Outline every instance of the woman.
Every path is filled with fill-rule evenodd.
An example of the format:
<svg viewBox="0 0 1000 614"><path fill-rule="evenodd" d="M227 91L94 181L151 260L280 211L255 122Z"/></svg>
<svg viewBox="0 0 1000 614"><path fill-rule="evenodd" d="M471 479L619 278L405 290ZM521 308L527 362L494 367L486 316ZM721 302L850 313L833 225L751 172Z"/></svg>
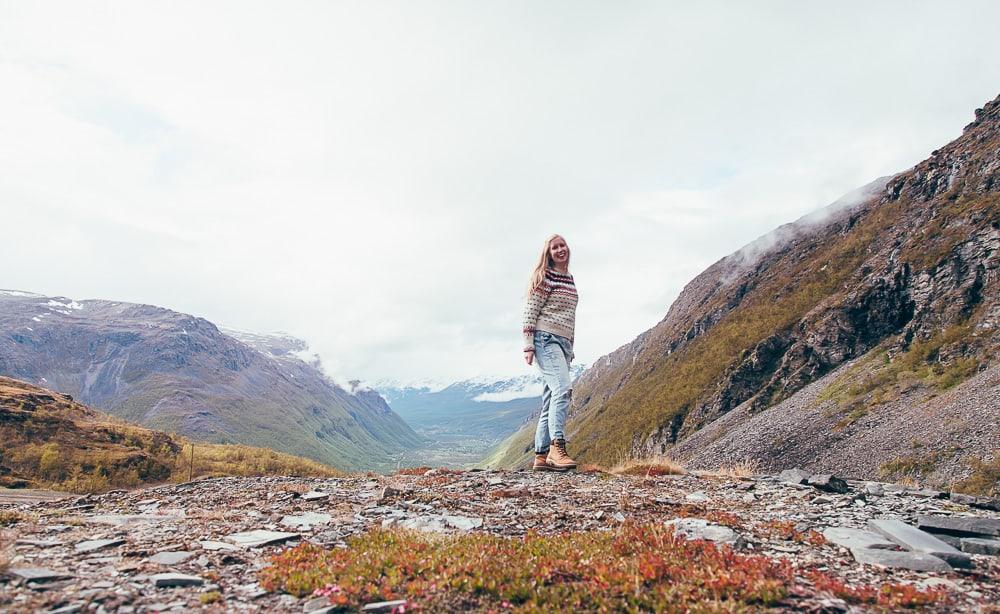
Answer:
<svg viewBox="0 0 1000 614"><path fill-rule="evenodd" d="M573 278L569 273L570 249L561 235L553 235L546 242L530 280L523 318L524 356L528 365L536 362L542 374L544 383L541 412L536 429L534 471L565 471L576 468L577 463L567 455L564 431L566 417L572 394L569 365L574 356L573 349L575 314L578 298Z"/></svg>

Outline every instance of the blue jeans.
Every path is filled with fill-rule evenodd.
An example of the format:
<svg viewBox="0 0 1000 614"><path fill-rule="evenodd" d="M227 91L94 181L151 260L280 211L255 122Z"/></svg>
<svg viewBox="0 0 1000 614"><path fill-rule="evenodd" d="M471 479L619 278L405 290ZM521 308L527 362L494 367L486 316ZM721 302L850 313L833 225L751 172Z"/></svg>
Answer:
<svg viewBox="0 0 1000 614"><path fill-rule="evenodd" d="M570 403L572 392L569 370L569 363L573 356L572 343L564 337L543 331L535 331L534 337L535 360L542 374L544 384L542 398L542 406L536 430L535 441L535 452L539 454L547 454L553 440L564 439L564 429L568 407Z"/></svg>

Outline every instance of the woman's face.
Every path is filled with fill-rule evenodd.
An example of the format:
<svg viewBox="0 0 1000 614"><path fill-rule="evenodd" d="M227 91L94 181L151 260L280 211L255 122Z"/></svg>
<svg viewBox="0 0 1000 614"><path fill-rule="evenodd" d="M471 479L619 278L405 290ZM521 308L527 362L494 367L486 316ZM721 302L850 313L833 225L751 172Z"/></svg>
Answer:
<svg viewBox="0 0 1000 614"><path fill-rule="evenodd" d="M569 249L565 241L561 237L557 237L549 242L549 256L556 265L564 265L568 263L569 255Z"/></svg>

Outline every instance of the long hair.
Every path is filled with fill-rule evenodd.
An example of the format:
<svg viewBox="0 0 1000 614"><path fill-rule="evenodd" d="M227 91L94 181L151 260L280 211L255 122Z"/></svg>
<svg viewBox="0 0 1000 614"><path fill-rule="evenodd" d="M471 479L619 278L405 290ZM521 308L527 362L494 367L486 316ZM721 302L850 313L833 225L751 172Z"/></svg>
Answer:
<svg viewBox="0 0 1000 614"><path fill-rule="evenodd" d="M553 234L546 239L537 263L534 268L530 278L527 293L529 295L540 287L544 283L545 277L545 272L547 268L554 268L554 262L551 257L550 252L550 246L552 241L558 238L565 240L560 234ZM569 256L571 256L571 252L567 243L567 271L569 264Z"/></svg>

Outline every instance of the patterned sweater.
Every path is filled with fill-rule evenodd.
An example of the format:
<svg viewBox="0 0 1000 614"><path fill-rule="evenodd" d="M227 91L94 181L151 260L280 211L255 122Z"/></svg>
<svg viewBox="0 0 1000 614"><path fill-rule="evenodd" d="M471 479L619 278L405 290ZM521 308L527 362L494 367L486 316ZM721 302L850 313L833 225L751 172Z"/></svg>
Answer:
<svg viewBox="0 0 1000 614"><path fill-rule="evenodd" d="M574 340L575 314L578 301L578 296L572 275L560 273L547 268L543 283L528 296L523 313L523 321L524 349L533 348L533 333L537 330L548 332Z"/></svg>

